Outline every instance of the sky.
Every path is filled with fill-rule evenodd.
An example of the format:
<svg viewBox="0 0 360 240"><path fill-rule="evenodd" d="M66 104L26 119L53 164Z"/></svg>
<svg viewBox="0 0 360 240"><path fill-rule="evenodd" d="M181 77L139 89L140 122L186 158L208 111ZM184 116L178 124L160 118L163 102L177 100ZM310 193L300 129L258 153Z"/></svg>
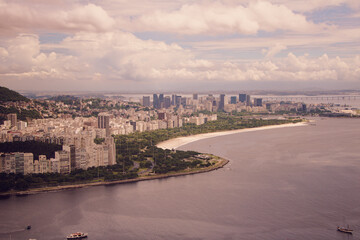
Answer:
<svg viewBox="0 0 360 240"><path fill-rule="evenodd" d="M0 85L16 90L61 91L117 91L121 92L170 91L190 91L284 90L334 90L353 89L360 90L360 0L163 0L91 0L0 0Z"/></svg>

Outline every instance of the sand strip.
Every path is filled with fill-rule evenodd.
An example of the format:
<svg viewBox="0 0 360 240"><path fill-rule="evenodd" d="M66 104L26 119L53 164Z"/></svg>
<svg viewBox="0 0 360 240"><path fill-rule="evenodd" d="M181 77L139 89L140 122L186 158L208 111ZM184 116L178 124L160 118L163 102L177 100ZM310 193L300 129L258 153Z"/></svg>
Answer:
<svg viewBox="0 0 360 240"><path fill-rule="evenodd" d="M189 136L176 138L165 141L158 144L157 143L157 147L164 149L175 149L186 144L200 140L210 138L227 135L239 133L250 132L255 131L272 129L290 127L302 126L306 126L308 122L300 122L298 123L291 123L278 125L262 126L263 127L249 128L241 129L226 131L207 133Z"/></svg>

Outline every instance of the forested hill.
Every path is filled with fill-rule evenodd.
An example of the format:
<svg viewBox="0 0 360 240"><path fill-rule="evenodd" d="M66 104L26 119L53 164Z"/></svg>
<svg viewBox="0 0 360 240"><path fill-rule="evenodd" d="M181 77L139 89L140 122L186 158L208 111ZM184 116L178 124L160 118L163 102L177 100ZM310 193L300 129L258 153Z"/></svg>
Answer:
<svg viewBox="0 0 360 240"><path fill-rule="evenodd" d="M20 101L24 101L28 102L29 100L29 99L16 92L5 87L1 87L0 85L0 102L13 101L11 102Z"/></svg>

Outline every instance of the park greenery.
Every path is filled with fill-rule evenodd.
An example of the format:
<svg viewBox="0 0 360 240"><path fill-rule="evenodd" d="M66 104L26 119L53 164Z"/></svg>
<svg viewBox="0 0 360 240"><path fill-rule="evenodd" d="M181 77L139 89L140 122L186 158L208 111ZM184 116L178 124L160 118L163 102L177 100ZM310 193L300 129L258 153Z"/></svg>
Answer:
<svg viewBox="0 0 360 240"><path fill-rule="evenodd" d="M183 136L220 131L248 128L289 123L293 123L301 121L300 119L287 119L289 120L244 118L241 116L233 116L225 114L219 114L218 120L207 122L201 125L187 124L179 128L161 129L153 131L141 132L137 132L127 135L119 135L115 136L116 152L116 158L117 164L112 166L100 167L92 167L86 170L77 169L68 174L51 173L22 175L23 174L0 174L0 192L6 192L12 190L19 191L33 188L95 182L100 181L113 181L138 178L140 175L144 175L141 170L147 174L154 175L172 173L212 166L209 161L202 161L197 158L198 152L163 149L156 147L156 144L169 139ZM53 156L43 151L36 154L44 154L49 157ZM95 141L101 144L102 138ZM27 148L28 152L36 153ZM40 145L34 144L38 149Z"/></svg>

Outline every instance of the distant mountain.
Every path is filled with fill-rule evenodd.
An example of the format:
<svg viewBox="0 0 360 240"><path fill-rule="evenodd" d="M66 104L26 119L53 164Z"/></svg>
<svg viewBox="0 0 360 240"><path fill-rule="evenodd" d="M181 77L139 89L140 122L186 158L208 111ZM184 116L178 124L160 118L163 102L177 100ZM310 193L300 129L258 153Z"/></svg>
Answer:
<svg viewBox="0 0 360 240"><path fill-rule="evenodd" d="M0 85L0 102L13 101L11 102L20 101L24 101L28 102L29 100L29 99L16 92L5 87L1 87Z"/></svg>

